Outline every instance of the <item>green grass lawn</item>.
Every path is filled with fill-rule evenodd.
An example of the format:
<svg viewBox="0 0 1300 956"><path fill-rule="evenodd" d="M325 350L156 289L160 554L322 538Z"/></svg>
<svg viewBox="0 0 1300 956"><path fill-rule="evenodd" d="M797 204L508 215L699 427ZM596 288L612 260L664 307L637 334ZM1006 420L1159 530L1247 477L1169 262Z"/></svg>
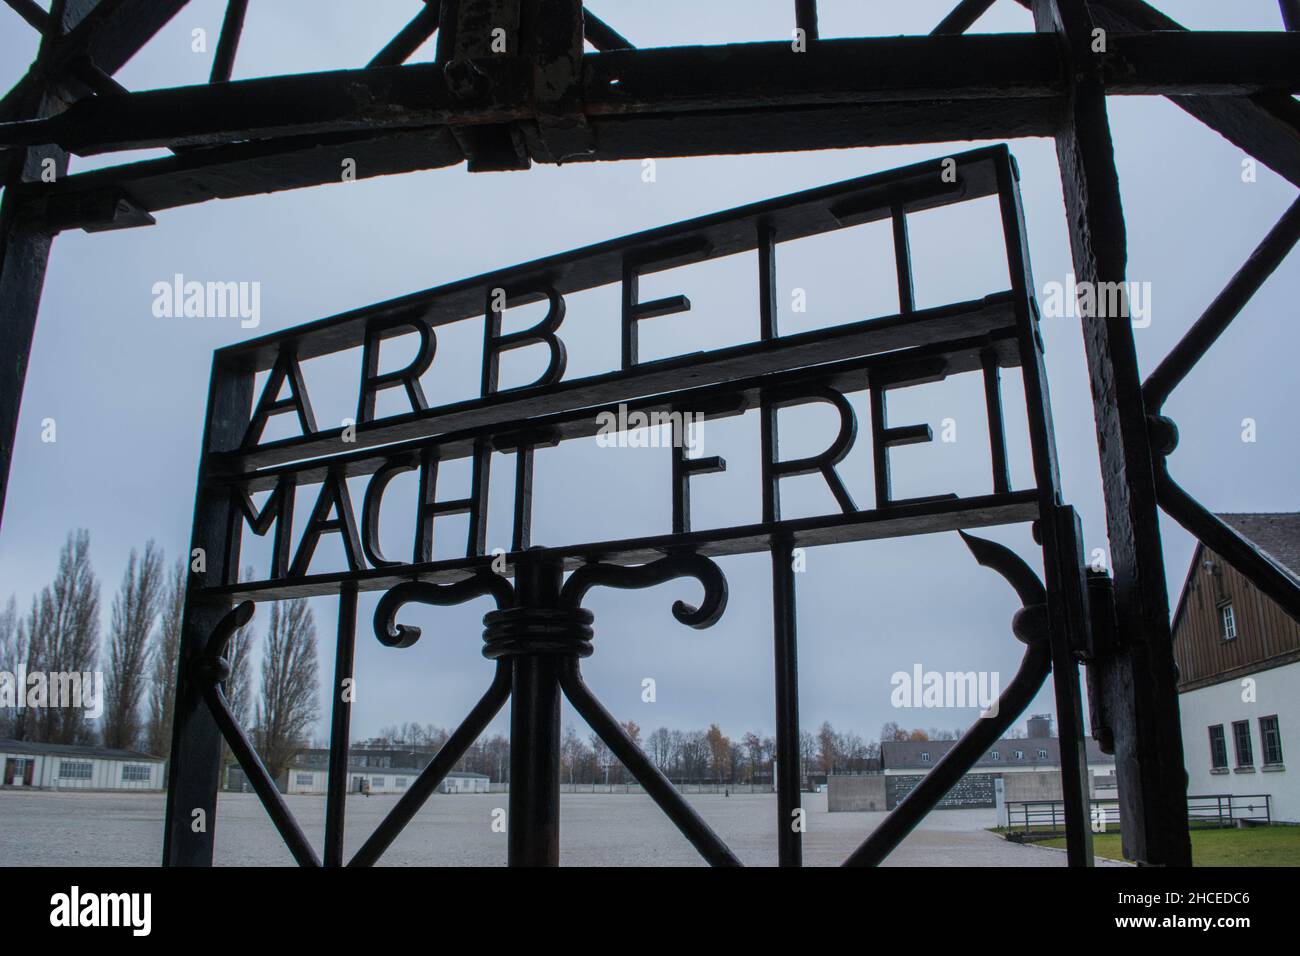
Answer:
<svg viewBox="0 0 1300 956"><path fill-rule="evenodd" d="M1190 831L1194 865L1204 867L1220 866L1227 867L1242 866L1257 867L1280 866L1300 866L1300 826L1271 826L1243 829L1198 829ZM1119 832L1093 834L1095 856L1117 860L1123 859ZM1042 846L1065 848L1064 837L1040 841Z"/></svg>

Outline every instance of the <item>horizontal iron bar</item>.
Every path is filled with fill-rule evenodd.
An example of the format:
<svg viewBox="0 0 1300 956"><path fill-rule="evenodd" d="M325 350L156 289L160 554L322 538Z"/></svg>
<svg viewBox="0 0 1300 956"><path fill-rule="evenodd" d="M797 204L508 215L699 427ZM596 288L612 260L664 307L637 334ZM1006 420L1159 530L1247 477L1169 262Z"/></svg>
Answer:
<svg viewBox="0 0 1300 956"><path fill-rule="evenodd" d="M906 365L902 358L920 348L960 339L958 348L938 346L926 354L939 359L951 352L965 352L966 340L995 334L1014 325L1016 311L1008 293L980 301L862 322L648 363L626 372L617 371L561 382L555 385L506 391L491 396L377 420L354 428L355 442L341 443L342 428L322 430L306 437L278 440L249 449L210 454L206 466L218 473L244 473L271 465L317 459L346 446L347 453L435 435L472 431L484 434L531 426L541 416L566 414L567 438L597 433L596 413L603 407L636 401L640 396L664 396L661 405L676 405L669 392L688 386L720 385L795 368L805 369L798 378L814 377L808 368L849 357L887 355L873 366L878 370ZM1003 366L1019 365L1019 361L1004 356ZM859 388L867 385L864 375L857 375Z"/></svg>
<svg viewBox="0 0 1300 956"><path fill-rule="evenodd" d="M795 53L788 41L616 51L585 55L582 73L583 111L590 118L701 109L723 110L1005 97L1056 98L1064 92L1060 57L1051 39L1029 34L867 38L822 41L813 53ZM0 146L25 146L54 143L81 155L166 146L213 146L254 139L364 131L375 133L413 127L482 125L533 119L530 61L522 57L496 56L474 60L485 93L465 96L453 89L440 64L427 63L280 76L139 92L117 100L85 99L52 118L0 124Z"/></svg>
<svg viewBox="0 0 1300 956"><path fill-rule="evenodd" d="M1002 368L1021 365L1014 328L1007 322L989 333L923 347L798 368L621 401L628 413L687 411L700 413L706 421L738 415L759 406L762 392L793 394L792 404L799 404L800 393L815 386L828 386L845 394L865 389L876 381L892 386L940 381L949 376L982 369L986 353ZM486 439L501 451L531 440L560 441L594 435L600 430L602 411L617 414L618 404L585 405L549 415L536 414L537 401L525 399L518 410L526 419L490 420L456 431L421 428L421 437L393 444L243 471L257 455L209 456L205 481L237 487L251 493L271 489L282 475L294 475L300 485L322 481L330 467L346 478L372 474L386 463L436 444L439 462L472 456L478 442ZM341 443L335 442L328 447L336 450ZM809 390L808 401L816 400Z"/></svg>
<svg viewBox="0 0 1300 956"><path fill-rule="evenodd" d="M340 314L220 349L217 355L247 361L258 371L270 369L282 342L295 341L300 361L362 345L367 324L376 320L416 319L434 327L484 313L486 289L548 285L564 295L620 281L627 256L652 260L691 241L703 246L642 266L642 276L690 262L713 259L757 249L757 227L760 222L771 224L778 241L790 241L889 217L896 202L907 212L917 212L996 194L998 165L1012 162L1008 147L1000 145L972 150L790 194L635 233L454 282ZM945 159L952 160L957 183L945 182ZM838 207L851 201L858 204L848 216Z"/></svg>
<svg viewBox="0 0 1300 956"><path fill-rule="evenodd" d="M655 560L673 551L688 551L711 557L770 551L776 541L788 538L798 548L1033 521L1039 518L1039 493L1033 489L1002 494L901 504L850 515L835 514L775 522L543 549L561 558L567 571L596 560L619 564L640 564ZM493 555L349 572L318 574L287 580L248 582L204 589L202 595L261 601L336 594L344 582L355 581L359 591L385 590L403 582L417 580L443 584L459 581L476 571L493 571ZM517 555L505 555L506 574L512 574Z"/></svg>
<svg viewBox="0 0 1300 956"><path fill-rule="evenodd" d="M788 41L615 51L585 56L582 74L583 112L590 118L696 110L724 110L1004 97L1056 98L1063 94L1063 71L1059 52L1051 36L1020 34L877 37L819 41L810 52L794 53ZM53 118L0 124L0 146L55 144L82 155L151 147L224 145L241 140L448 125L479 125L533 119L528 59L498 55L474 61L486 93L466 97L451 87L440 64L417 64L283 76L140 92L121 98L86 98ZM1102 69L1107 91L1116 94L1241 95L1265 92L1290 93L1300 87L1300 37L1293 33L1190 33L1109 36Z"/></svg>

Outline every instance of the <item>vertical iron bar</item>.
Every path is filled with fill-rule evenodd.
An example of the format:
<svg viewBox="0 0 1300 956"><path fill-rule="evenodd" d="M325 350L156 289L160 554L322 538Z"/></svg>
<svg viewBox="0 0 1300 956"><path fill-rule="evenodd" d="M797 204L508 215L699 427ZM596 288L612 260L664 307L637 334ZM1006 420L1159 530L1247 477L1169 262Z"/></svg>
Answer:
<svg viewBox="0 0 1300 956"><path fill-rule="evenodd" d="M191 677L191 666L202 654L216 626L231 608L230 598L204 596L203 587L226 584L225 575L235 576L239 563L240 514L229 489L201 483L195 506L186 599L179 653L164 833L164 864L174 866L212 866L217 792L220 784L221 735L198 682ZM218 357L213 364L199 474L206 475L208 455L238 448L251 417L254 377L251 370L225 366Z"/></svg>
<svg viewBox="0 0 1300 956"><path fill-rule="evenodd" d="M779 865L790 867L802 866L802 826L795 828L796 813L800 808L799 724L796 613L792 539L783 536L772 543L774 653L775 663L776 722Z"/></svg>
<svg viewBox="0 0 1300 956"><path fill-rule="evenodd" d="M508 864L512 866L559 866L560 692L556 655L539 654L517 654L512 657L511 735L508 828ZM557 561L540 559L522 560L517 565L516 586L520 608L557 607L563 568Z"/></svg>
<svg viewBox="0 0 1300 956"><path fill-rule="evenodd" d="M55 178L61 181L68 171L68 152L52 144L16 151L0 163L5 188L0 204L0 317L0 407L0 519L4 507L24 385L50 250L55 234L44 227L38 209L21 200L13 186L23 182L39 182L45 165L52 161ZM35 63L40 67L52 55L62 34L76 24L92 7L90 0L54 4L47 16ZM64 109L72 95L60 85L41 83L25 91L15 118L47 119Z"/></svg>
<svg viewBox="0 0 1300 956"><path fill-rule="evenodd" d="M797 28L803 30L805 39L810 41L819 39L817 0L795 0L796 24Z"/></svg>
<svg viewBox="0 0 1300 956"><path fill-rule="evenodd" d="M913 313L915 309L915 299L911 255L905 212L901 204L894 204L891 215L899 300L899 313L905 315Z"/></svg>
<svg viewBox="0 0 1300 956"><path fill-rule="evenodd" d="M1100 449L1117 617L1126 647L1096 663L1099 681L1113 690L1115 754L1123 809L1121 819L1125 856L1150 865L1191 866L1185 767L1163 557L1156 502L1154 458L1130 319L1124 314L1082 319ZM1083 0L1032 0L1036 30L1059 36L1071 84L1056 137L1076 277L1080 283L1125 283L1127 267L1126 230L1098 56L1090 51L1094 22Z"/></svg>
<svg viewBox="0 0 1300 956"><path fill-rule="evenodd" d="M776 293L775 229L769 222L759 222L758 229L759 297L760 317L760 339L764 341L776 338L778 334L778 309Z"/></svg>
<svg viewBox="0 0 1300 956"><path fill-rule="evenodd" d="M987 349L981 355L992 466L993 488L995 494L1005 494L1010 492L1010 482L1001 391L1000 370L998 366L996 352Z"/></svg>
<svg viewBox="0 0 1300 956"><path fill-rule="evenodd" d="M325 826L324 866L343 866L343 849L351 709L353 696L351 683L348 695L344 695L344 683L353 679L358 586L354 580L342 584L339 596L336 655L334 671L328 785Z"/></svg>
<svg viewBox="0 0 1300 956"><path fill-rule="evenodd" d="M1075 651L1088 646L1086 589L1077 516L1071 508L1061 506L1060 481L1048 387L1036 314L1030 301L1034 291L1015 162L1009 154L997 165L999 200L1010 277L1018 314L1019 347L1040 516L1035 528L1044 556L1044 580L1048 601L1053 680L1056 701L1068 862L1072 866L1092 866L1093 856L1088 809L1087 765L1079 674Z"/></svg>

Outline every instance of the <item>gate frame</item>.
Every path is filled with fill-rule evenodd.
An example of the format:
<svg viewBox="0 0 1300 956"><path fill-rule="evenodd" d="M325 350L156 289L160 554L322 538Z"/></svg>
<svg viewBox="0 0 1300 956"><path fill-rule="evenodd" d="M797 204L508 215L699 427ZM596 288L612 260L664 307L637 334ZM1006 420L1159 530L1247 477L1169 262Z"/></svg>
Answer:
<svg viewBox="0 0 1300 956"><path fill-rule="evenodd" d="M470 170L523 168L530 162L801 149L1049 135L1057 140L1076 274L1084 281L1124 281L1126 258L1124 222L1105 106L1106 95L1163 95L1290 181L1300 186L1300 120L1292 95L1300 82L1300 0L1278 0L1286 33L1226 34L1190 31L1141 0L1021 0L1043 35L962 36L994 0L960 0L930 36L820 41L815 0L795 0L795 16L811 55L801 62L775 55L790 44L748 44L717 52L690 48L642 51L574 0L446 0L430 3L361 71L229 83L248 0L229 0L209 85L148 93L128 93L111 76L186 4L186 0L54 0L49 14L26 0L6 0L43 36L36 64L0 103L0 148L9 148L0 226L0 351L15 358L0 365L0 508L7 485L22 388L51 241L63 229L101 230L150 224L153 212L190 203L337 181L338 159L354 156L364 177L468 162ZM1092 380L1115 582L1092 581L1096 652L1088 672L1095 731L1127 774L1125 852L1145 864L1191 865L1180 730L1157 505L1225 557L1299 620L1300 591L1275 565L1178 487L1165 467L1177 433L1159 405L1294 245L1300 228L1295 205L1219 297L1142 391L1130 329L1114 322L1086 325L1085 347ZM137 145L172 146L175 157L67 176L67 150L105 152ZM349 92L373 82L398 94L432 89L433 99L405 100L378 123ZM507 23L512 53L493 62L480 27L490 17ZM439 51L432 67L401 65L436 31ZM249 102L270 106L261 128L249 128ZM53 159L57 182L41 182L41 161ZM1091 48L1096 29L1107 31L1108 52ZM665 118L675 125L671 148L661 129ZM323 105L308 116L304 101Z"/></svg>

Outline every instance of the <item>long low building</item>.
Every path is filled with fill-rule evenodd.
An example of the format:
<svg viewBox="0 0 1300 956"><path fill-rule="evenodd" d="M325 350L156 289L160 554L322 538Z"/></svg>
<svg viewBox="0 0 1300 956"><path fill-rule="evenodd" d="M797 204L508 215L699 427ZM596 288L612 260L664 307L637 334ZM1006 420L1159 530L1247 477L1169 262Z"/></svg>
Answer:
<svg viewBox="0 0 1300 956"><path fill-rule="evenodd" d="M161 790L164 785L164 762L162 758L135 751L98 747L0 739L0 766L3 770L0 786L60 790Z"/></svg>
<svg viewBox="0 0 1300 956"><path fill-rule="evenodd" d="M352 793L366 792L367 786L371 794L400 794L406 792L419 775L419 770L411 768L391 769L378 769L374 767L350 766L348 770L347 792ZM290 794L323 794L327 791L328 769L313 767L293 767L280 780L280 790ZM437 789L442 793L488 793L490 780L487 775L455 771L448 774Z"/></svg>

